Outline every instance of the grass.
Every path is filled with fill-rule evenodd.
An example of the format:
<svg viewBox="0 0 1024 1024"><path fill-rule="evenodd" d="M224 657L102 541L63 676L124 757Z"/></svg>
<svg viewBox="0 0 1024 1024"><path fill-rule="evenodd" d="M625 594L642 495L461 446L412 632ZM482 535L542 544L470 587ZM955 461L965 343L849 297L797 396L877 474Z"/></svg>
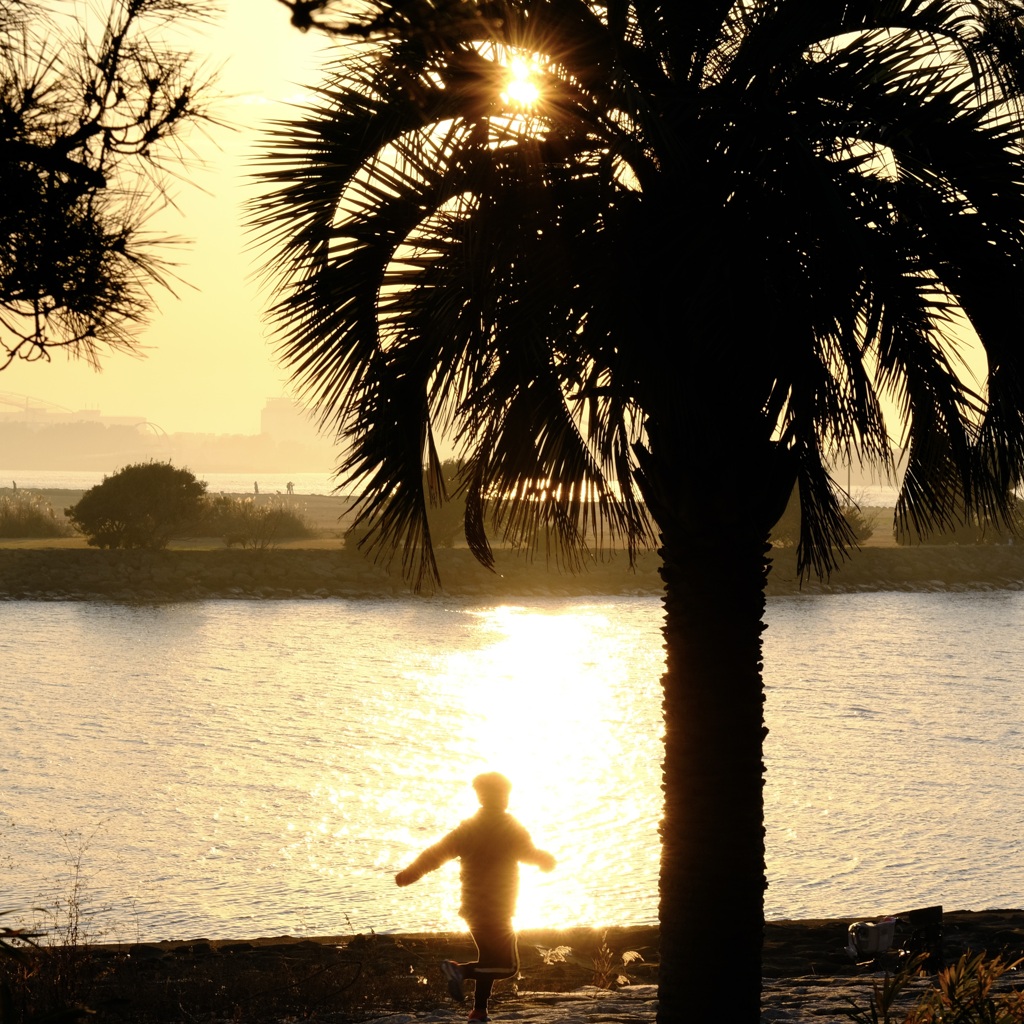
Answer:
<svg viewBox="0 0 1024 1024"><path fill-rule="evenodd" d="M0 494L0 538L55 538L68 537L74 532L63 518L58 518L50 504L42 496L20 491L15 491Z"/></svg>
<svg viewBox="0 0 1024 1024"><path fill-rule="evenodd" d="M953 964L940 970L931 984L922 991L920 984L925 956L914 958L893 974L888 974L874 982L872 995L866 1007L853 1006L847 1013L856 1024L1024 1024L1024 991L1016 987L1015 973L1024 960L1008 961L999 956L990 957L984 953L965 953ZM905 1004L912 991L914 1002L909 1007Z"/></svg>
<svg viewBox="0 0 1024 1024"><path fill-rule="evenodd" d="M205 498L203 519L192 532L198 534L222 537L228 548L236 544L244 548L263 549L279 546L282 542L307 539L313 535L313 531L299 509L291 499L266 501L258 504L251 498L237 498L222 495Z"/></svg>

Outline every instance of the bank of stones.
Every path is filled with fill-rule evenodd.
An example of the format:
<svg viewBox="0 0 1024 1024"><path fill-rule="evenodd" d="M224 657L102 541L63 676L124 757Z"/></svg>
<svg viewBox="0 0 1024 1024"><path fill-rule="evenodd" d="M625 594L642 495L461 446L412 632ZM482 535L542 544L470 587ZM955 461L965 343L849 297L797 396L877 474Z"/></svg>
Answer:
<svg viewBox="0 0 1024 1024"><path fill-rule="evenodd" d="M410 592L399 571L391 572L369 560L362 552L339 548L296 548L258 551L234 549L145 551L109 551L87 548L0 548L0 600L104 600L139 602L222 599L310 599L402 596ZM826 582L799 580L791 551L777 551L767 593L776 595L884 591L961 591L1024 589L1024 543L1016 546L871 548L853 554ZM481 567L466 549L448 549L437 552L445 595L473 598L516 597L576 597L588 595L659 595L662 589L656 553L643 553L632 569L625 554L591 561L584 571L574 574L546 563L543 557L530 559L499 550L496 573Z"/></svg>

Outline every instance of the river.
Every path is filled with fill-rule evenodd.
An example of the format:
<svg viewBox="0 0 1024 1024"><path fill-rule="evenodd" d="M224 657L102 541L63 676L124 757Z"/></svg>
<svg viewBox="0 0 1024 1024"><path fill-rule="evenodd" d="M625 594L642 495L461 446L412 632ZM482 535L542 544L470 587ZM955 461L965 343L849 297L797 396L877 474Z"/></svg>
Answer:
<svg viewBox="0 0 1024 1024"><path fill-rule="evenodd" d="M0 870L9 922L47 919L73 901L91 938L116 941L457 928L457 871L453 864L400 891L392 873L473 810L472 775L494 767L513 778L512 810L560 863L550 876L526 867L518 921L521 927L651 923L656 919L660 736L661 606L655 597L624 597L493 606L446 600L205 602L136 607L80 602L11 602L0 606ZM772 598L766 631L768 917L866 916L942 902L949 910L1021 905L1024 900L1021 800L1024 764L1019 684L1024 593L868 594Z"/></svg>

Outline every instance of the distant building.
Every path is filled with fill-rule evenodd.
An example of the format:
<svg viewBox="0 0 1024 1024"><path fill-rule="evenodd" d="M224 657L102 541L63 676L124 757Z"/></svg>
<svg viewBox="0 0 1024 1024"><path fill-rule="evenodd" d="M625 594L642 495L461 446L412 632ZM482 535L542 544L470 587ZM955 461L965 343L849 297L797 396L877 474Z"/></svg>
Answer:
<svg viewBox="0 0 1024 1024"><path fill-rule="evenodd" d="M267 398L261 414L261 433L269 436L278 441L289 441L310 444L323 444L323 439L317 429L316 423L312 415L298 403L287 397Z"/></svg>
<svg viewBox="0 0 1024 1024"><path fill-rule="evenodd" d="M217 435L202 433L168 433L142 416L103 416L98 409L72 411L28 396L0 393L0 462L5 470L65 470L86 469L112 472L130 463L150 460L169 461L201 473L224 472L268 473L331 472L337 456L333 443L319 434L314 423L298 404L286 398L269 399L261 417L262 433L245 435Z"/></svg>

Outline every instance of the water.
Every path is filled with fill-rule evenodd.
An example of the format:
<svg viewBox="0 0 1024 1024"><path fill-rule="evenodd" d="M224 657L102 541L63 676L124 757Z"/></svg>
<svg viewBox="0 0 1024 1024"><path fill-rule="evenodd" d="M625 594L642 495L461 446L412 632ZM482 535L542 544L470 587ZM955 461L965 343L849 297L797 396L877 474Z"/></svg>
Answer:
<svg viewBox="0 0 1024 1024"><path fill-rule="evenodd" d="M332 473L276 473L226 472L204 473L200 467L190 467L198 478L207 482L209 493L251 493L256 482L262 494L285 493L288 481L293 482L295 494L331 494L339 481ZM20 488L49 490L58 489L84 490L102 482L105 472L94 470L0 470L0 488L10 486L12 479ZM862 507L894 507L897 496L897 488L891 484L865 483L852 485L852 496ZM117 471L121 465L111 465L105 474L109 475Z"/></svg>
<svg viewBox="0 0 1024 1024"><path fill-rule="evenodd" d="M208 493L244 494L253 492L256 483L262 494L286 493L288 482L293 484L295 494L316 495L331 494L339 481L330 473L240 473L203 473L200 468L193 468L196 477L206 482ZM0 488L11 486L13 481L19 488L46 490L85 490L102 482L105 472L94 470L0 470ZM111 475L121 467L112 465L105 475Z"/></svg>
<svg viewBox="0 0 1024 1024"><path fill-rule="evenodd" d="M206 603L133 609L98 603L11 603L0 606L0 873L7 907L51 906L69 893L69 864L80 863L91 932L110 939L216 937L458 928L457 870L453 864L400 891L392 874L474 808L468 778L494 767L515 779L512 809L560 862L551 876L525 868L519 925L651 924L656 918L660 734L660 605L653 598L539 600L517 607L487 607L440 600ZM1017 688L1024 594L884 594L772 599L766 636L769 917L862 916L937 902L954 909L1020 905L1024 881L1020 800L1024 762Z"/></svg>
<svg viewBox="0 0 1024 1024"><path fill-rule="evenodd" d="M837 906L847 915L873 905L890 910L937 903L967 909L1019 906L1024 892L1024 816L1018 799L1024 785L1024 730L1019 687L1024 621L1024 595L1017 592L962 594L872 594L772 599L765 648L769 726L769 874L787 894L779 910L792 916L816 916Z"/></svg>

